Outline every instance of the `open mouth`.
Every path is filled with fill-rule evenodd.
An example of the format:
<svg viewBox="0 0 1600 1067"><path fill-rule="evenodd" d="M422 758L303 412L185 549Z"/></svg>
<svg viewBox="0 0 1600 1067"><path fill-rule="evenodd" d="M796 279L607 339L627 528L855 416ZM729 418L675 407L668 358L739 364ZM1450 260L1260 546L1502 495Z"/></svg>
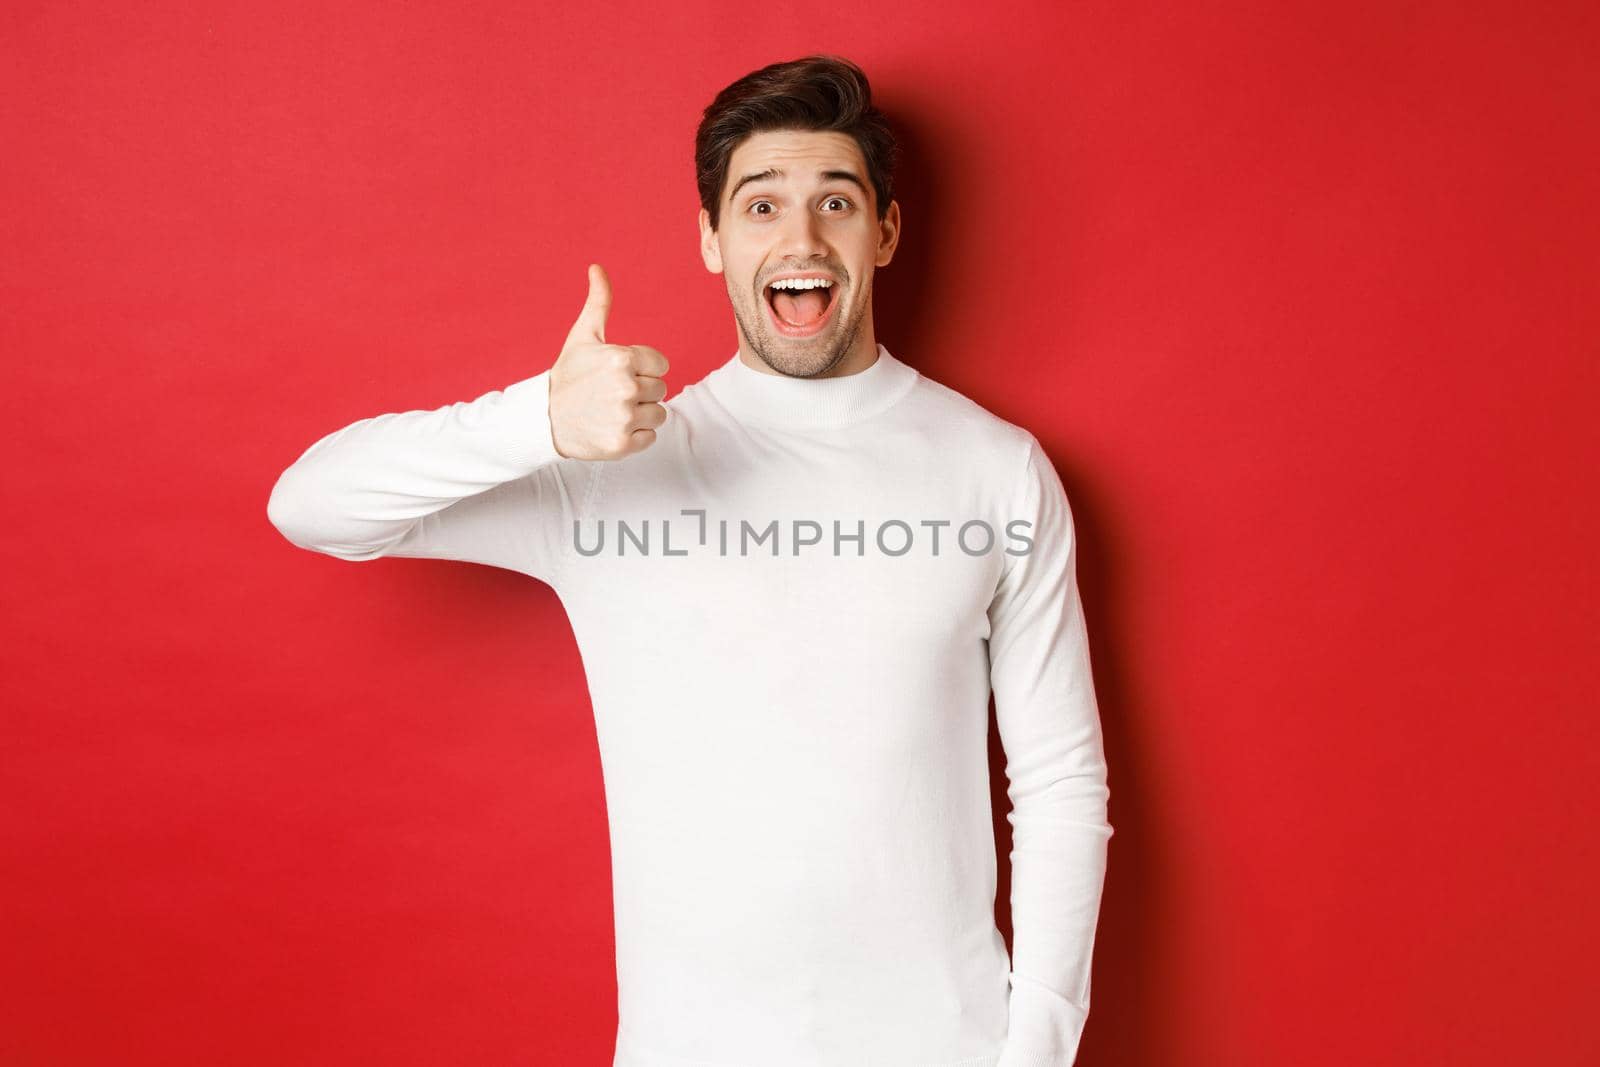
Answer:
<svg viewBox="0 0 1600 1067"><path fill-rule="evenodd" d="M798 338L810 337L820 333L828 324L838 301L839 283L824 285L812 283L813 287L800 289L766 286L763 291L770 321L775 331L783 336Z"/></svg>

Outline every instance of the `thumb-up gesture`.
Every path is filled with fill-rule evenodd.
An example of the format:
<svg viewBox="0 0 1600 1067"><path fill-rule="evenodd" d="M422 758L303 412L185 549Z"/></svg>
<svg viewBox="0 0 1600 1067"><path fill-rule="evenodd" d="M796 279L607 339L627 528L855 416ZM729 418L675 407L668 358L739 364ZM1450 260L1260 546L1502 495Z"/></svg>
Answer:
<svg viewBox="0 0 1600 1067"><path fill-rule="evenodd" d="M656 429L666 420L667 412L662 402L667 390L663 378L669 363L659 351L648 346L607 344L604 331L612 300L609 280L600 265L592 264L588 267L589 295L550 373L549 415L557 452L568 459L614 460L641 451L656 442Z"/></svg>

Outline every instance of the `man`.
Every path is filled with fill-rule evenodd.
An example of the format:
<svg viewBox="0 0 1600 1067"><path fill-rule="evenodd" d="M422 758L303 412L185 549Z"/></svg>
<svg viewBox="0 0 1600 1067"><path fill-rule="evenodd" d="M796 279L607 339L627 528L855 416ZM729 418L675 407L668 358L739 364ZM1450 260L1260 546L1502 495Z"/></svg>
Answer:
<svg viewBox="0 0 1600 1067"><path fill-rule="evenodd" d="M890 263L900 231L890 172L896 144L858 67L834 56L815 56L758 70L725 89L706 111L696 140L703 262L726 281L740 343L732 359L666 401L667 359L652 347L607 342L608 276L590 264L588 300L550 369L470 402L361 420L316 442L278 480L268 510L291 543L353 561L398 556L467 560L514 570L550 583L567 607L589 679L610 817L619 998L618 1067L839 1065L1037 1067L1072 1064L1089 1006L1090 966L1109 837L1106 772L1075 566L1073 520L1059 479L1035 437L899 361L873 337L873 271ZM993 921L996 877L986 746L990 686L1006 753L1012 828L1014 956Z"/></svg>

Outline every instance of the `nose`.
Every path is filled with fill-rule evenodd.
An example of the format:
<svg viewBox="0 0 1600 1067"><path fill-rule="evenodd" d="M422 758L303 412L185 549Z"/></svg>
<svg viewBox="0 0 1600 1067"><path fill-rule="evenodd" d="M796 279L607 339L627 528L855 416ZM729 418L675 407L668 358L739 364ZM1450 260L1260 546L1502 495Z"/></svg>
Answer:
<svg viewBox="0 0 1600 1067"><path fill-rule="evenodd" d="M775 252L779 258L801 260L826 256L827 249L822 237L820 223L810 211L792 211L781 224L777 246Z"/></svg>

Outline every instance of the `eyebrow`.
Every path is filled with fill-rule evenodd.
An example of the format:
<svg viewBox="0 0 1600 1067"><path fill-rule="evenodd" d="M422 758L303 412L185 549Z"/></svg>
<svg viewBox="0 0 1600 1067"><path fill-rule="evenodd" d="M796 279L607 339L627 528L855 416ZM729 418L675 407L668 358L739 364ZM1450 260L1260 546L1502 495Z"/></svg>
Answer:
<svg viewBox="0 0 1600 1067"><path fill-rule="evenodd" d="M785 173L782 169L769 168L760 172L746 174L735 183L729 195L729 203L733 201L742 187L748 183L775 179L783 177ZM824 182L839 180L852 183L862 190L863 195L868 195L869 191L862 180L853 171L834 169L820 172L820 176Z"/></svg>

